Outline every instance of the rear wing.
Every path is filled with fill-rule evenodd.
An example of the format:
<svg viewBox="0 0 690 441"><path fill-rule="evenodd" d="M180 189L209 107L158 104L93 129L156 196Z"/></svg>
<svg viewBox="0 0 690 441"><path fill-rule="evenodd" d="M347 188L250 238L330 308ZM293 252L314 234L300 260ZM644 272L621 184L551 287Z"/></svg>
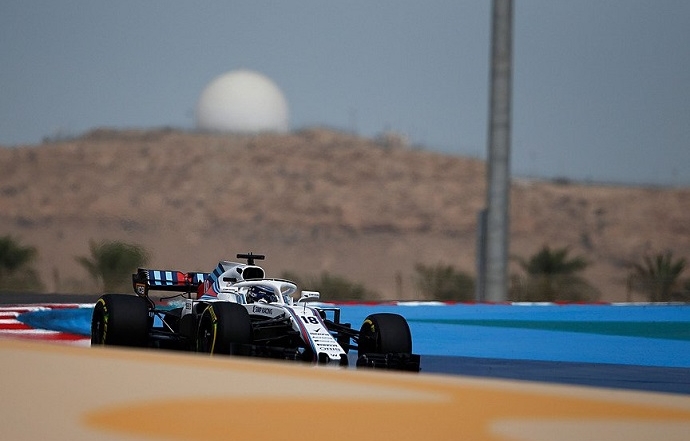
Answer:
<svg viewBox="0 0 690 441"><path fill-rule="evenodd" d="M187 272L139 268L136 274L132 274L133 287L136 294L142 296L147 296L149 290L168 291L190 293L196 291L209 275L209 273L199 272Z"/></svg>

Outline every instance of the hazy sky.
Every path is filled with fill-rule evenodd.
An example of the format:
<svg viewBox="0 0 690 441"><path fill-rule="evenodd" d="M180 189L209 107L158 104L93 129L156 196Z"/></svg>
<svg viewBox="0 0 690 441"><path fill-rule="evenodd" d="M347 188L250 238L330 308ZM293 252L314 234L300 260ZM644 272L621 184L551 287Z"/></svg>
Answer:
<svg viewBox="0 0 690 441"><path fill-rule="evenodd" d="M283 91L289 103L292 129L324 125L372 137L391 130L407 136L412 144L447 153L485 158L487 145L489 51L491 6L489 0L409 1L226 1L65 1L3 0L0 4L0 145L37 144L45 137L78 135L94 127L130 128L173 127L193 129L195 104L205 85L221 73L240 68L256 70L270 77ZM551 177L610 182L690 185L690 3L686 0L515 0L512 163L513 175Z"/></svg>

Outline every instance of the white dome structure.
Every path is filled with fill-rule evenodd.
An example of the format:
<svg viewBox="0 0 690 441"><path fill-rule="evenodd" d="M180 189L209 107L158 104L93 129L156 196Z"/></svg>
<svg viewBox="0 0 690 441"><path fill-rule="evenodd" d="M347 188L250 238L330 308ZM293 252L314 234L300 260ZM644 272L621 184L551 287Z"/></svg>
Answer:
<svg viewBox="0 0 690 441"><path fill-rule="evenodd" d="M283 94L273 81L259 73L248 70L236 70L221 75L212 80L202 92L198 101L196 111L197 129L212 131L248 133L271 132L286 132L289 128L289 112L287 102Z"/></svg>

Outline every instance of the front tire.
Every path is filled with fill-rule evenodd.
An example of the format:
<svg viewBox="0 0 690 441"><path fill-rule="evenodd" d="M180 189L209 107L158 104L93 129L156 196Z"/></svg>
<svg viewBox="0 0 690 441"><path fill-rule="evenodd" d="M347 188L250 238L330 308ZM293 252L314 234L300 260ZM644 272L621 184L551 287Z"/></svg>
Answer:
<svg viewBox="0 0 690 441"><path fill-rule="evenodd" d="M246 309L240 304L225 302L212 302L204 310L200 318L196 342L196 351L211 354L233 354L238 353L238 346L251 342L252 327L249 315Z"/></svg>
<svg viewBox="0 0 690 441"><path fill-rule="evenodd" d="M377 354L402 353L408 354L412 353L412 340L409 326L405 318L397 314L387 313L370 314L364 321L360 330L358 346L359 356L372 353Z"/></svg>
<svg viewBox="0 0 690 441"><path fill-rule="evenodd" d="M123 294L106 294L99 298L94 307L91 325L91 345L142 347L147 346L148 342L149 320L148 305L145 299L135 296Z"/></svg>

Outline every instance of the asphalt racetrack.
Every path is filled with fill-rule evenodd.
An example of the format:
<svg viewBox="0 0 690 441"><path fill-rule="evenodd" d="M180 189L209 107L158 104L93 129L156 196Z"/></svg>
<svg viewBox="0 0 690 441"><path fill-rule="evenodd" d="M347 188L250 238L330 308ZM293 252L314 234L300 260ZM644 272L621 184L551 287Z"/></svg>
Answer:
<svg viewBox="0 0 690 441"><path fill-rule="evenodd" d="M461 304L451 305L408 302L388 305L335 305L342 310L342 319L357 328L369 313L394 312L406 317L411 327L414 351L422 354L422 372L511 379L690 394L690 305L578 305L528 304L520 305ZM49 309L22 314L18 319L33 328L52 330L89 338L91 310L84 301L96 299L65 295L61 301L80 300L81 308ZM40 301L53 297L40 296L32 300ZM21 296L11 300L28 300Z"/></svg>

